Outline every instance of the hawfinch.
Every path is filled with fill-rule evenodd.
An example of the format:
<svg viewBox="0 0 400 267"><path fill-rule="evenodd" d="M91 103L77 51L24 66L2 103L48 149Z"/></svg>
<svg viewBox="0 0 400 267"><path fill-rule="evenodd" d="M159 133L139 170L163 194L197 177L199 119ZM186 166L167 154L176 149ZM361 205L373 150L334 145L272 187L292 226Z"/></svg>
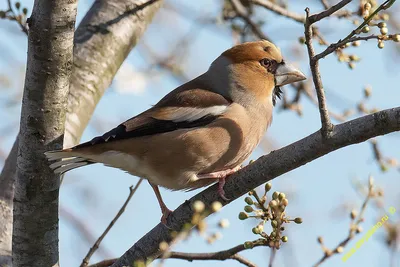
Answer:
<svg viewBox="0 0 400 267"><path fill-rule="evenodd" d="M160 186L173 190L191 190L206 186L219 180L219 194L225 200L223 188L226 177L239 169L241 164L246 160L258 144L272 120L272 110L277 97L282 93L280 86L306 79L304 74L284 61L280 51L274 44L264 41L249 42L238 45L222 53L211 65L205 73L173 90L151 108L128 120L108 132L89 141L68 149L46 152L47 159L54 162L49 166L57 173L63 173L90 164L99 163L126 171L132 175L147 179L155 193L163 214L161 221L165 223L170 211L163 201L158 188Z"/></svg>

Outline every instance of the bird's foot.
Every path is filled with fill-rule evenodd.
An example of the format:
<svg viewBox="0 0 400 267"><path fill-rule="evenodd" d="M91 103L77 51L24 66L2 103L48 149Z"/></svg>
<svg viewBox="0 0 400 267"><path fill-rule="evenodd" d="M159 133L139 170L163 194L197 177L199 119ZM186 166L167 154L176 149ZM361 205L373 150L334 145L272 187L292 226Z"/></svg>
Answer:
<svg viewBox="0 0 400 267"><path fill-rule="evenodd" d="M172 213L172 210L168 209L165 205L165 208L162 208L162 214L161 221L165 226L167 223L168 216Z"/></svg>
<svg viewBox="0 0 400 267"><path fill-rule="evenodd" d="M241 167L240 165L234 168L221 171L214 172L206 174L202 174L198 175L198 178L201 179L208 179L212 178L217 179L219 180L218 189L219 196L224 200L227 201L230 199L226 198L224 189L225 181L226 177L232 174L241 169Z"/></svg>
<svg viewBox="0 0 400 267"><path fill-rule="evenodd" d="M218 187L218 193L221 198L226 201L230 201L229 200L225 195L224 187L225 183L225 177L223 178L219 178Z"/></svg>

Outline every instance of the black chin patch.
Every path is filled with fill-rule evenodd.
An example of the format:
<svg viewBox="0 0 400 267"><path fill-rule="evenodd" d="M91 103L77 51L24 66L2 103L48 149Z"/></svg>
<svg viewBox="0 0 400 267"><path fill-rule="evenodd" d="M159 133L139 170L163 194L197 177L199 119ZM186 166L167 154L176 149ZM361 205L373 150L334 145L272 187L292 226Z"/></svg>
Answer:
<svg viewBox="0 0 400 267"><path fill-rule="evenodd" d="M281 96L283 92L282 91L280 87L279 86L275 86L274 91L273 89L272 100L274 107L276 103L276 98L277 96L280 100L281 98Z"/></svg>

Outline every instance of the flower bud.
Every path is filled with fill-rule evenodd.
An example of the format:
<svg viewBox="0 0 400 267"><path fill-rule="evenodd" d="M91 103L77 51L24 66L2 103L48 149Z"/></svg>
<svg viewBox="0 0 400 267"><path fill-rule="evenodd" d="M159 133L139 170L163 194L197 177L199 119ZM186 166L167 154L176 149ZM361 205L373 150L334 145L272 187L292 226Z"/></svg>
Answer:
<svg viewBox="0 0 400 267"><path fill-rule="evenodd" d="M250 217L249 216L248 214L244 212L240 212L238 217L239 217L240 220L244 220Z"/></svg>
<svg viewBox="0 0 400 267"><path fill-rule="evenodd" d="M298 217L294 219L294 222L297 224L301 224L303 222L302 218Z"/></svg>
<svg viewBox="0 0 400 267"><path fill-rule="evenodd" d="M200 200L196 200L193 204L193 208L196 213L200 213L204 211L205 207L205 204L201 201Z"/></svg>
<svg viewBox="0 0 400 267"><path fill-rule="evenodd" d="M252 205L254 203L251 197L247 197L244 199L245 201L248 205Z"/></svg>
<svg viewBox="0 0 400 267"><path fill-rule="evenodd" d="M218 201L216 201L211 204L211 208L213 212L217 212L222 208L222 204Z"/></svg>
<svg viewBox="0 0 400 267"><path fill-rule="evenodd" d="M244 208L245 211L251 213L249 212L253 212L253 208L249 205L246 205Z"/></svg>

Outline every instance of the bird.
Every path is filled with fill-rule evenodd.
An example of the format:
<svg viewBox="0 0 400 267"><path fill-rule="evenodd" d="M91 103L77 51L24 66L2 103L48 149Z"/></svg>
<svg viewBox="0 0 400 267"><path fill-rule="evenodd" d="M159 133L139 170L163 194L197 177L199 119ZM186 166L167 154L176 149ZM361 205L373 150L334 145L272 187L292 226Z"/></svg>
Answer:
<svg viewBox="0 0 400 267"><path fill-rule="evenodd" d="M159 187L176 191L180 190L189 191L210 185L218 181L218 194L222 199L227 200L224 190L225 178L241 168L241 164L247 159L259 143L272 121L273 108L276 103L276 98L280 98L282 93L281 86L304 80L307 76L284 60L278 47L269 41L261 40L238 44L225 51L213 61L206 72L171 91L152 107L122 123L109 131L88 141L73 147L60 150L45 152L47 159L52 162L49 166L55 173L62 174L77 168L97 163L122 170L132 175L146 179L153 189L162 213L161 222L165 224L171 211L166 205L159 191Z"/></svg>

